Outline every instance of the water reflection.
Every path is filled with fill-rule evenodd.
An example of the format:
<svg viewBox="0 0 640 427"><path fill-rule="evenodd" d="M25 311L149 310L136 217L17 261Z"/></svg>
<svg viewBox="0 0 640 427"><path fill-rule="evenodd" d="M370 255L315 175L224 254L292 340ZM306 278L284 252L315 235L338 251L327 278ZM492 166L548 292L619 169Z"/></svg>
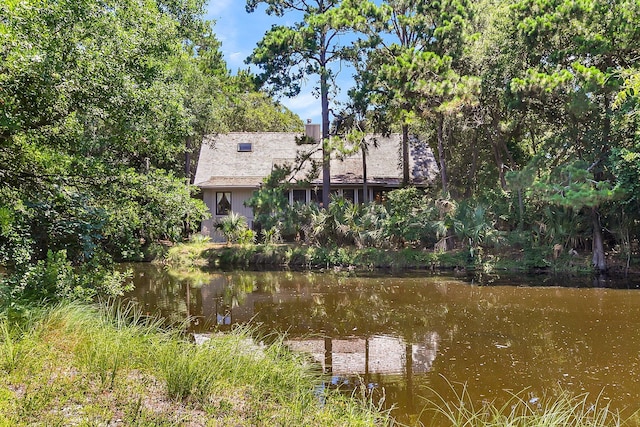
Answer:
<svg viewBox="0 0 640 427"><path fill-rule="evenodd" d="M173 322L190 320L189 327L195 332L226 330L238 323L251 323L265 332L276 331L286 334L291 348L308 352L330 379L327 386L350 387L357 383L365 384L374 393L384 393L388 404L397 406L394 413L402 422L414 423L434 390L446 399L454 397L445 379L453 383L467 383L473 399L506 402L514 392L525 390L534 397L559 388L575 393L589 392L595 397L602 391L602 401L612 400L612 408L637 409L640 393L637 383L640 368L637 356L640 350L640 291L597 288L534 287L520 278L492 278L491 286L478 286L460 278L414 276L398 277L385 276L357 277L345 275L284 272L228 272L188 277L145 265L134 267L135 291L131 294L149 313L158 313Z"/></svg>
<svg viewBox="0 0 640 427"><path fill-rule="evenodd" d="M287 340L287 344L294 350L308 353L320 364L324 372L340 376L349 376L361 374L366 376L373 374L424 373L429 372L437 354L438 345L440 338L436 332L431 332L425 336L422 342L414 344L407 344L403 339L392 336L377 335L364 337L336 338L327 337L314 339L294 338Z"/></svg>

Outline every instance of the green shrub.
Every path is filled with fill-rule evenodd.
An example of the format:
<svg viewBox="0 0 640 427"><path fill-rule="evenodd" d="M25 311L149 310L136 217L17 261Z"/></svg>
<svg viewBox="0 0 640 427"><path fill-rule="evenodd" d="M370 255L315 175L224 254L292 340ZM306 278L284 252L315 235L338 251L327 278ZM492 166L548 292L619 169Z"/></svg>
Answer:
<svg viewBox="0 0 640 427"><path fill-rule="evenodd" d="M228 215L222 218L215 224L215 228L221 232L225 237L227 244L238 241L240 239L250 240L253 241L253 232L249 233L247 221L245 217L241 215L231 211Z"/></svg>
<svg viewBox="0 0 640 427"><path fill-rule="evenodd" d="M172 342L157 350L160 355L159 362L162 376L164 380L168 395L173 399L182 400L190 396L194 390L196 383L200 381L200 376L202 371L198 364L200 361L195 357L197 349L194 345L178 342Z"/></svg>
<svg viewBox="0 0 640 427"><path fill-rule="evenodd" d="M46 259L38 261L34 264L28 264L22 265L5 278L0 279L0 302L4 307L19 311L25 306L31 303L53 303L65 300L78 300L89 302L100 296L111 296L122 295L130 285L124 284L130 275L129 271L120 272L112 268L106 255L102 258L95 257L89 262L75 268L67 258L66 251L62 250L57 252L48 251Z"/></svg>
<svg viewBox="0 0 640 427"><path fill-rule="evenodd" d="M407 242L414 242L425 241L429 232L429 220L432 216L432 205L421 190L414 187L409 187L391 191L387 195L385 204L388 214L385 223L386 234L396 245L401 247Z"/></svg>

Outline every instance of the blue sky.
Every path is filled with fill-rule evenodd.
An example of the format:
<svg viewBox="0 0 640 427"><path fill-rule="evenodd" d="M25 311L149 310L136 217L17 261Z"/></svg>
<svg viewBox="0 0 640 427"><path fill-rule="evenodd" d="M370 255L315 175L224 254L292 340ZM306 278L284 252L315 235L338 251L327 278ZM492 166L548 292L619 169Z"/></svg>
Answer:
<svg viewBox="0 0 640 427"><path fill-rule="evenodd" d="M244 62L258 42L273 24L284 25L291 25L295 23L294 17L273 17L266 14L263 6L254 12L249 14L245 10L246 0L208 0L206 19L215 20L214 32L222 44L222 52L229 67L234 73L239 69L244 69L248 67ZM311 76L308 84L297 98L280 98L281 102L304 120L311 119L315 123L320 123L320 101L312 95L311 91L315 82L315 76ZM343 91L342 97L348 88L348 84Z"/></svg>

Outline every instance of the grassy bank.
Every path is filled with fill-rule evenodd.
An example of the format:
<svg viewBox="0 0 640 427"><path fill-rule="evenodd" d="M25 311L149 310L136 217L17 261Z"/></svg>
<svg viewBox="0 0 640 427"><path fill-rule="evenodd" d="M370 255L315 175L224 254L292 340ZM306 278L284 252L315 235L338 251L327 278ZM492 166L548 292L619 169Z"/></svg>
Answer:
<svg viewBox="0 0 640 427"><path fill-rule="evenodd" d="M588 257L572 256L565 254L555 259L551 252L513 250L508 251L485 253L476 251L472 255L469 250L457 250L444 252L409 248L394 250L376 248L334 247L323 247L289 244L271 244L225 245L200 242L179 244L169 249L164 259L165 263L178 267L186 267L195 266L211 268L280 268L285 267L306 269L333 268L374 269L379 268L404 269L449 270L466 270L528 272L546 272L571 273L592 271Z"/></svg>
<svg viewBox="0 0 640 427"><path fill-rule="evenodd" d="M219 426L240 425L372 426L389 424L387 417L363 401L331 392L323 397L313 392L320 377L303 356L289 353L282 344L260 347L252 345L246 331L216 336L201 346L189 342L172 329L166 330L156 322L140 317L130 310L114 309L107 310L83 305L68 304L38 312L19 322L0 319L0 426L120 425L153 426L195 425Z"/></svg>

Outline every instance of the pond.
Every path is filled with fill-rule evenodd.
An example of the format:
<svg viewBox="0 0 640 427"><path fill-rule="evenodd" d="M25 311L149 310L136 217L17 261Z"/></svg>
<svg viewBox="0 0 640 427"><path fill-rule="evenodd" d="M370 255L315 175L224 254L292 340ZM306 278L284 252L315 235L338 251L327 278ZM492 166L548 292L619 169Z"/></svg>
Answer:
<svg viewBox="0 0 640 427"><path fill-rule="evenodd" d="M593 283L588 279L502 277L474 278L408 273L393 276L382 274L361 276L341 273L279 272L216 272L182 276L155 266L133 264L135 289L128 297L137 301L146 312L158 314L176 323L190 319L189 328L196 333L227 330L235 324L253 324L265 333L272 331L286 333L288 345L293 349L308 352L327 374L327 386L338 384L347 389L356 382L364 382L377 397L384 395L386 405L394 405L393 415L401 422L415 424L428 399L434 399L436 393L445 399L453 399L452 385L458 393L464 383L473 402L492 401L504 404L515 392L527 399L535 399L558 390L565 390L575 395L585 393L618 410L636 410L640 401L640 292L633 283L623 283L628 289L610 288L608 282Z"/></svg>

